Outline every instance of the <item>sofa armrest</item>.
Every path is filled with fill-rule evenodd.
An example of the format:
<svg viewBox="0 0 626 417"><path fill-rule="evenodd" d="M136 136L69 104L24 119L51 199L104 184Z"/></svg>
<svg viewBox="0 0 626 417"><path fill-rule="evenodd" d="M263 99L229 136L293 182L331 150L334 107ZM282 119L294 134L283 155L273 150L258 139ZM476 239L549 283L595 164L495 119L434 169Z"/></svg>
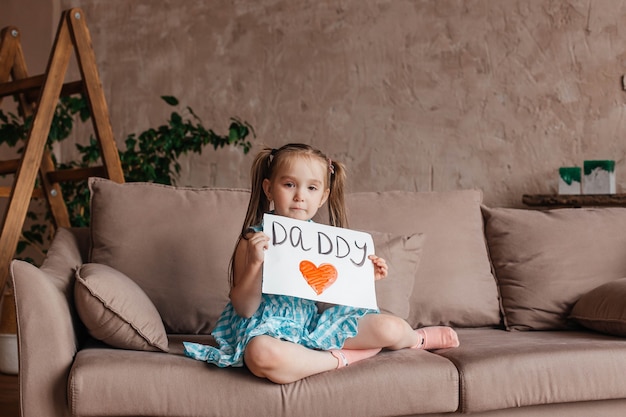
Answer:
<svg viewBox="0 0 626 417"><path fill-rule="evenodd" d="M76 266L82 264L85 251L81 247L85 238L85 232L81 230L59 229L54 239L42 267L38 268L26 262L15 260L11 263L11 275L16 305L19 361L20 406L23 416L70 416L67 400L67 378L84 331L73 306L73 293L74 273Z"/></svg>

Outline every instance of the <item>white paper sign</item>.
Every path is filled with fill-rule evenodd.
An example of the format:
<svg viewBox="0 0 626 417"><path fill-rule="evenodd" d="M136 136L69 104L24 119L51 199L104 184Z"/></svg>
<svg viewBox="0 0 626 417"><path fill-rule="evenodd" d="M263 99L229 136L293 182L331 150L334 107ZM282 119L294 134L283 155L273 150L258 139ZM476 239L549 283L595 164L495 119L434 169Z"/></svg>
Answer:
<svg viewBox="0 0 626 417"><path fill-rule="evenodd" d="M367 233L310 222L302 221L276 215L264 214L264 233L270 237L269 247L265 254L263 270L263 286L261 290L265 293L287 295L336 304L375 309L377 308L375 288L374 267L368 256L375 253L372 236Z"/></svg>

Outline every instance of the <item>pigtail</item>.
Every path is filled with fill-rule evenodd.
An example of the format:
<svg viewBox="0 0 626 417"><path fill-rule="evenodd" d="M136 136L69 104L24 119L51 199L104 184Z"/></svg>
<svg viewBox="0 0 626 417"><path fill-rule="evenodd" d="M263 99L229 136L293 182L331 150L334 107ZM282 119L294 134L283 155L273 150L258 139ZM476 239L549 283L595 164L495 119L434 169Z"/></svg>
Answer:
<svg viewBox="0 0 626 417"><path fill-rule="evenodd" d="M329 173L330 177L329 186L330 191L328 200L329 218L330 225L337 227L348 227L347 217L345 204L344 189L347 176L345 166L339 162L329 160Z"/></svg>
<svg viewBox="0 0 626 417"><path fill-rule="evenodd" d="M263 218L264 213L268 212L270 207L270 203L263 189L263 180L270 177L270 166L274 151L269 148L265 148L258 154L253 162L250 173L251 183L251 194L245 220L242 229L242 237L246 230L252 226L260 224Z"/></svg>
<svg viewBox="0 0 626 417"><path fill-rule="evenodd" d="M238 238L229 263L229 282L232 288L234 280L234 264L236 251L241 239L245 238L246 231L252 226L260 224L264 213L269 211L270 204L263 190L263 182L265 178L269 178L271 160L274 152L271 148L267 148L259 152L252 164L250 173L251 181L251 193L246 215L241 232Z"/></svg>

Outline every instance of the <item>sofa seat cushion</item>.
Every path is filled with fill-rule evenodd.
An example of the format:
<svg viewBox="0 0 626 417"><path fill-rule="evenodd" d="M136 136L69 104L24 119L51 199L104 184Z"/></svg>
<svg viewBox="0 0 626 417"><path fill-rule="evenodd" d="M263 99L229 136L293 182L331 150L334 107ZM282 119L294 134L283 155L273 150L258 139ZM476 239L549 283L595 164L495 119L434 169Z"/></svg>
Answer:
<svg viewBox="0 0 626 417"><path fill-rule="evenodd" d="M582 401L604 400L626 398L626 386L623 382L623 377L626 373L626 339L591 332L563 331L511 332L493 329L458 329L461 346L455 349L443 350L437 352L455 363L461 376L460 385L461 399L460 412L475 413L508 408Z"/></svg>
<svg viewBox="0 0 626 417"><path fill-rule="evenodd" d="M291 384L281 385L253 376L246 368L220 368L182 356L182 341L186 339L209 344L208 337L177 337L170 337L170 353L133 351L107 348L103 345L86 348L78 352L69 376L68 399L72 414L76 416L101 416L105 408L107 415L191 416L212 415L225 417L255 415L259 416L356 415L360 416L405 415L456 411L458 404L458 374L454 365L447 359L425 351L382 352L375 357L343 369L315 375ZM225 396L233 399L225 401Z"/></svg>

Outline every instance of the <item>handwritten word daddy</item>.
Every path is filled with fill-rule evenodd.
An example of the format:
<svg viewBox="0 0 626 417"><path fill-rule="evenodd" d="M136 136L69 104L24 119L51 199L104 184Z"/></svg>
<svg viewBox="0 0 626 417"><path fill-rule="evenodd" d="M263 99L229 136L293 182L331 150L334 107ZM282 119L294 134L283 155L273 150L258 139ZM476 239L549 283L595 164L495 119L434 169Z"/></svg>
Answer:
<svg viewBox="0 0 626 417"><path fill-rule="evenodd" d="M318 255L331 255L339 259L348 258L355 266L360 267L364 265L367 258L368 248L367 241L357 241L349 242L343 237L337 234L329 236L328 231L318 231L312 236L310 235L305 238L302 228L296 225L286 226L279 220L274 220L271 224L272 245L277 246L285 244L289 244L294 248L299 247L302 251L307 252L315 249ZM310 241L305 242L305 239L315 240L315 234L317 238L315 243Z"/></svg>
<svg viewBox="0 0 626 417"><path fill-rule="evenodd" d="M264 214L264 231L270 238L263 265L263 292L269 294L278 294L310 299L323 302L367 308L377 308L374 280L374 267L368 256L374 253L374 244L370 234L358 231L298 220L270 214Z"/></svg>

